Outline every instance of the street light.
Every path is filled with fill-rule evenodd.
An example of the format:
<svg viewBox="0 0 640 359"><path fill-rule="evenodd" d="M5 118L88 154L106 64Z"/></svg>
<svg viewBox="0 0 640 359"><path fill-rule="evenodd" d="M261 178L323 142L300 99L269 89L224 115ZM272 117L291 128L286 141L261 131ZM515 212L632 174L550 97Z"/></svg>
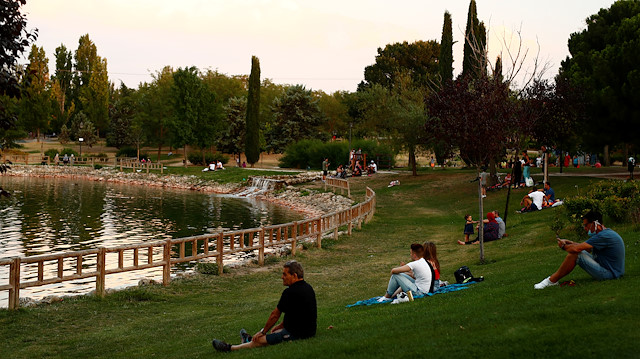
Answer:
<svg viewBox="0 0 640 359"><path fill-rule="evenodd" d="M84 141L83 137L79 137L80 149L79 157L83 156L82 155L82 142Z"/></svg>

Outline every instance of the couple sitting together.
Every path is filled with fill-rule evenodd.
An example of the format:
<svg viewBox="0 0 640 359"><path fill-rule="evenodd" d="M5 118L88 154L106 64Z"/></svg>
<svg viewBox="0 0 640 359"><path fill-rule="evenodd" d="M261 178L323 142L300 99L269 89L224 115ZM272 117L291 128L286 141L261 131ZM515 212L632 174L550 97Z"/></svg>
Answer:
<svg viewBox="0 0 640 359"><path fill-rule="evenodd" d="M424 244L412 243L410 249L410 254L412 261L406 264L402 263L399 267L396 267L391 270L391 275L385 295L379 298L377 302L386 302L391 301L393 297L402 291L406 292L411 291L413 296L421 296L437 290L440 286L440 266L437 258L436 245L432 242L425 242Z"/></svg>

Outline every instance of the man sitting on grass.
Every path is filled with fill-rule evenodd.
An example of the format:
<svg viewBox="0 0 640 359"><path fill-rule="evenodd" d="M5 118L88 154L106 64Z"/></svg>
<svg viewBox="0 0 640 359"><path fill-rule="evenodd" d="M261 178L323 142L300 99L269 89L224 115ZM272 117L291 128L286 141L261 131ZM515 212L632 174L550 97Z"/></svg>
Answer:
<svg viewBox="0 0 640 359"><path fill-rule="evenodd" d="M625 247L622 238L613 230L605 227L601 224L602 220L602 215L592 210L583 217L584 230L588 232L589 238L586 242L578 243L558 238L558 246L568 253L557 271L539 283L534 285L534 289L543 289L547 287L557 285L559 280L570 273L574 269L577 264L593 277L598 280L616 279L623 275L625 270Z"/></svg>
<svg viewBox="0 0 640 359"><path fill-rule="evenodd" d="M288 287L283 292L278 304L269 317L263 329L251 336L243 329L240 332L243 344L233 345L217 339L213 340L212 345L216 350L225 352L247 348L251 348L277 344L282 342L312 337L316 334L317 320L317 307L315 293L312 287L303 279L304 273L302 266L296 261L289 261L284 264L282 276L283 285ZM283 321L274 327L282 313L286 313Z"/></svg>
<svg viewBox="0 0 640 359"><path fill-rule="evenodd" d="M541 191L536 189L536 187L532 187L534 188L528 193L530 194L525 195L520 204L524 207L516 213L521 213L540 210L543 208L543 201L545 197L544 193Z"/></svg>

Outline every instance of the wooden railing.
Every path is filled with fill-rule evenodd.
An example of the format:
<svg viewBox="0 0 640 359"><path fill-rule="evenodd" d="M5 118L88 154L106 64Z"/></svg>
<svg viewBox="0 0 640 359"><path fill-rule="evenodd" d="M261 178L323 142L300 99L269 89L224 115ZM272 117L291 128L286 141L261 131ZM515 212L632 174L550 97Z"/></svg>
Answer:
<svg viewBox="0 0 640 359"><path fill-rule="evenodd" d="M148 173L152 170L159 170L162 175L164 168L162 162L155 162L153 163L149 162L143 163L134 158L135 159L121 159L119 162L120 171L122 171L124 168L133 169L134 171L139 170L141 171L144 170Z"/></svg>
<svg viewBox="0 0 640 359"><path fill-rule="evenodd" d="M349 181L345 179L334 178L330 178L328 176L325 180L325 190L326 190L328 186L332 187L332 191L334 188L338 188L341 190L341 194L345 194L344 193L345 188L347 191L347 195L350 199L351 198Z"/></svg>
<svg viewBox="0 0 640 359"><path fill-rule="evenodd" d="M0 291L9 291L8 305L9 309L17 309L20 304L20 289L87 278L95 277L97 295L104 296L106 288L106 277L112 274L143 270L158 267L163 269L163 285L169 285L171 277L171 267L178 263L196 261L206 258L216 258L219 275L223 273L225 255L252 250L258 250L258 264L264 265L265 248L291 244L291 254L295 256L298 241L311 239L315 240L316 246L320 249L323 234L331 232L337 240L339 227L347 226L348 235L351 235L354 223L359 228L374 215L376 202L376 193L367 187L365 201L344 210L309 219L283 224L168 240L147 242L110 248L101 247L96 249L57 254L0 259L0 267L9 267L9 279L7 284L0 283ZM26 278L26 272L37 274L32 278Z"/></svg>

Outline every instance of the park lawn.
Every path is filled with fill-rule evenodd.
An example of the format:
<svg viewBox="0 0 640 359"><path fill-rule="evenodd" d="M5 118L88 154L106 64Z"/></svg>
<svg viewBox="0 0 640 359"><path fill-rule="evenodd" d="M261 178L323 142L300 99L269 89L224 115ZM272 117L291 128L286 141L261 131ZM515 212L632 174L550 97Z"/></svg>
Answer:
<svg viewBox="0 0 640 359"><path fill-rule="evenodd" d="M305 279L315 287L318 301L318 335L312 339L238 353L224 354L214 352L210 343L214 337L237 344L241 327L253 333L261 328L283 289L280 278L282 258L263 268L253 267L233 270L224 276L197 276L173 281L169 287L153 286L138 287L108 295L104 298L78 297L61 303L16 311L0 310L0 358L46 357L77 357L132 358L165 357L191 358L223 356L256 358L427 357L637 357L635 345L640 337L636 329L640 316L637 295L639 289L638 234L631 227L605 222L622 235L627 245L625 278L597 283L579 268L567 277L576 281L576 287L553 287L537 292L532 286L553 272L563 258L549 224L559 210L553 209L520 215L514 213L525 190L512 192L507 228L510 237L485 245L486 265L478 262L478 246L459 246L455 241L463 238L464 214L469 213L477 219L477 182L470 183L473 171L445 170L422 173L417 177L401 174L377 175L350 180L356 196L362 196L365 185L372 187L379 195L376 216L350 237L343 235L337 240L324 239L322 250L308 246L295 257L305 266ZM460 265L468 265L475 276L484 276L486 280L461 291L437 295L406 304L345 308L347 304L384 294L391 267L408 260L408 244L427 240L437 242L443 280L453 281L453 273ZM586 187L592 179L581 177L552 177L554 188L560 198ZM484 208L503 211L506 194L506 190L489 193ZM388 188L386 184L395 179L402 181L400 186ZM575 235L567 230L562 236L570 238ZM320 183L305 186L322 189Z"/></svg>

